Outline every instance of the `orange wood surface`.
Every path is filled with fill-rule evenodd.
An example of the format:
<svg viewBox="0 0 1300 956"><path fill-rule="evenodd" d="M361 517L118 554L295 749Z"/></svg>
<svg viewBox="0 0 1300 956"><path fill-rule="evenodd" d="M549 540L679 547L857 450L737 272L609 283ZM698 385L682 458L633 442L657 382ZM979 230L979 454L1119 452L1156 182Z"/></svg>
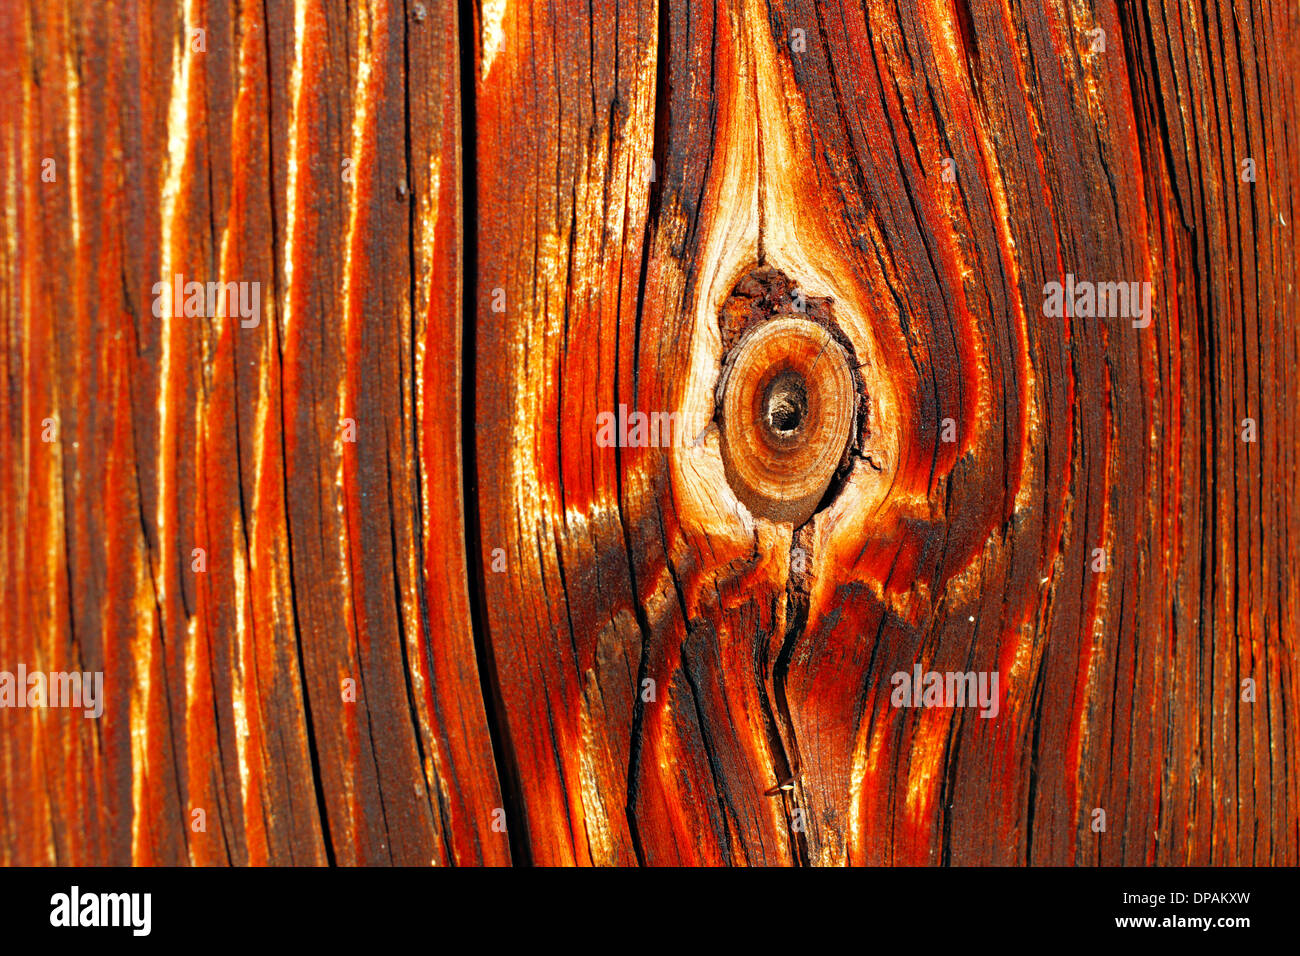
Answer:
<svg viewBox="0 0 1300 956"><path fill-rule="evenodd" d="M1300 7L1270 0L624 0L99 2L0 1L0 434L0 670L103 672L103 716L57 707L0 707L0 864L1291 864L1300 861L1296 613L1300 612L1296 294ZM850 445L813 512L756 507L725 460L719 389L748 328L804 313L804 298L852 362ZM891 702L892 677L924 671L998 674L997 713ZM1051 282L1151 283L1147 317L1044 314ZM260 316L155 314L156 282L256 283ZM598 421L622 408L684 423L669 447L598 441Z"/></svg>

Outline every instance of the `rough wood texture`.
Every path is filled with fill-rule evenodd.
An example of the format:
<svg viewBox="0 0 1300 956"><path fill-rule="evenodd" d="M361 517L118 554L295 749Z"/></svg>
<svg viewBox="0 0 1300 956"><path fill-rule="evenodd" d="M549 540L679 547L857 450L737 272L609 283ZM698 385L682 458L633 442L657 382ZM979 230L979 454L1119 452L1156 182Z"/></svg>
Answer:
<svg viewBox="0 0 1300 956"><path fill-rule="evenodd" d="M894 3L663 5L657 32L642 5L570 14L563 5L485 4L479 118L481 291L505 288L506 314L479 311L480 497L489 629L521 776L532 857L543 862L794 862L1291 862L1297 859L1294 442L1287 378L1295 374L1293 200L1297 155L1283 125L1295 116L1295 12L1277 4ZM836 500L798 532L811 566L791 574L792 527L751 519L732 494L715 450L593 447L591 421L604 408L679 411L687 422L709 421L722 349L716 317L737 279L759 261L783 270L812 295L828 295L864 367L870 431L854 473ZM922 669L1001 672L1001 714L891 708L889 676ZM1043 318L1044 286L1066 276L1153 283L1153 320ZM506 572L491 574L488 547L504 547ZM1259 423L1257 444L1239 440L1244 417ZM1258 681L1256 703L1239 701L1243 677ZM1243 157L1256 159L1257 182L1239 181ZM1108 811L1107 832L1092 832L1093 808ZM1107 570L1093 573L1094 547L1106 550ZM1106 52L1092 52L1095 27L1106 31ZM942 442L943 420L952 418L958 441ZM634 693L654 679L655 702Z"/></svg>
<svg viewBox="0 0 1300 956"><path fill-rule="evenodd" d="M3 4L5 221L3 273L4 434L2 666L105 671L105 713L98 722L66 710L0 710L0 861L32 863L403 863L508 861L505 835L491 831L491 809L501 805L471 634L460 496L460 166L456 7L438 0L418 22L401 4ZM152 285L179 272L188 280L260 282L261 322L252 328L233 318L155 318ZM55 159L56 181L41 181L43 157ZM57 441L41 441L46 417L57 422ZM194 572L193 548L206 550L206 572ZM206 831L193 830L192 808L205 810ZM355 702L344 701L343 680L355 680ZM201 53L188 31L204 29Z"/></svg>
<svg viewBox="0 0 1300 956"><path fill-rule="evenodd" d="M1 252L0 668L104 670L106 712L0 709L0 863L726 863L1293 864L1300 862L1296 625L1300 606L1295 215L1298 9L1266 0L908 0L686 3L439 2L0 3L0 163L5 171ZM849 443L815 515L752 512L722 456L718 379L753 318L733 295L751 274L788 277L779 312L807 314L843 343L855 392ZM261 283L261 319L153 316L153 283L173 276ZM996 717L972 708L895 706L892 676L923 671L997 673ZM1152 283L1147 315L1048 314L1050 283ZM671 441L628 440L634 413L681 422Z"/></svg>

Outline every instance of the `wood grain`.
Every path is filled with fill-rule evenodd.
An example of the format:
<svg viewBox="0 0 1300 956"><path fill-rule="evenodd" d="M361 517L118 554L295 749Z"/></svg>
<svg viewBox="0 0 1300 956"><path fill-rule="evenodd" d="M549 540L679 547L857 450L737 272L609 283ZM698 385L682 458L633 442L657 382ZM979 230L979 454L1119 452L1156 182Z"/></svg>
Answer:
<svg viewBox="0 0 1300 956"><path fill-rule="evenodd" d="M491 815L501 804L476 664L467 585L460 460L461 225L457 9L450 2L424 3L422 19L400 4L5 4L6 99L17 107L4 124L6 178L4 263L5 459L3 655L6 667L104 670L106 711L98 722L64 710L0 712L4 807L0 861L30 863L505 863L510 852ZM191 280L260 283L262 320L251 328L232 318L155 318L152 284L179 272ZM57 180L41 181L41 158L56 160ZM57 421L57 442L41 442L44 418ZM193 548L206 550L206 572L194 573ZM206 830L195 832L193 809L205 810ZM343 680L355 680L355 702L344 700Z"/></svg>
<svg viewBox="0 0 1300 956"><path fill-rule="evenodd" d="M655 38L623 6L590 24L547 5L498 5L500 45L482 59L479 121L481 286L506 288L506 316L480 311L480 496L489 623L535 859L546 862L639 860L655 863L1285 863L1297 858L1293 517L1294 445L1285 375L1294 374L1292 188L1297 156L1282 130L1296 106L1286 55L1296 16L1275 5L943 3L661 5ZM695 448L601 448L592 441L594 416L619 405L709 422L722 351L717 317L736 280L759 263L779 268L813 295L827 295L860 360L870 401L864 453L838 497L802 528L753 518L730 491L711 433ZM890 706L890 675L922 669L1000 672L1000 716ZM1044 288L1067 275L1153 284L1152 320L1044 318ZM654 110L633 64L654 56ZM490 573L488 544L505 548L507 572ZM1240 441L1245 417L1263 424L1256 444ZM793 574L792 545L811 554L811 568ZM1263 173L1247 184L1238 173L1248 155ZM655 182L634 175L648 157L657 161ZM1240 701L1245 677L1258 683L1255 703ZM540 36L555 44L552 64L539 60ZM653 679L655 701L634 692Z"/></svg>
<svg viewBox="0 0 1300 956"><path fill-rule="evenodd" d="M316 0L0 4L0 164L5 172L0 240L0 669L104 671L104 716L61 708L0 709L0 864L1265 864L1300 863L1296 396L1296 47L1300 11L1268 0L635 0L631 2ZM832 387L852 425L823 493L799 484L811 463L790 460L788 507L747 503L721 413L730 355L772 311L818 323L849 366ZM155 314L154 284L174 277L259 284L261 317ZM995 708L897 706L893 677L916 669L998 676ZM1099 316L1053 312L1048 290L1078 283L1150 283L1149 313ZM759 383L807 354L778 340L751 373ZM780 292L742 295L754 275Z"/></svg>

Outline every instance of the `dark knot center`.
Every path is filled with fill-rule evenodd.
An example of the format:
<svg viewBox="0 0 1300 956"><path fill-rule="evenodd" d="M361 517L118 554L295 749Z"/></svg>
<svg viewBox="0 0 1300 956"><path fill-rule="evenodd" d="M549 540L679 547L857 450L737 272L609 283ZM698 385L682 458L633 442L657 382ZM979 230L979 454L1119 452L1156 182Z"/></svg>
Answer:
<svg viewBox="0 0 1300 956"><path fill-rule="evenodd" d="M806 387L802 377L795 371L786 371L775 377L768 387L764 403L766 423L771 430L781 437L788 437L797 432L806 418L808 410L808 400Z"/></svg>

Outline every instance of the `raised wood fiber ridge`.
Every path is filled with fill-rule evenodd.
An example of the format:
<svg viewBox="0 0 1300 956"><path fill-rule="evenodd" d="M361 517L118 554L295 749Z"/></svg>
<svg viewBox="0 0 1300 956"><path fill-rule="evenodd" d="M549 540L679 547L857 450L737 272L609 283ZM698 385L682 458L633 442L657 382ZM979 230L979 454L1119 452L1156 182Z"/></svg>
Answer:
<svg viewBox="0 0 1300 956"><path fill-rule="evenodd" d="M0 864L1291 864L1300 862L1296 611L1300 610L1296 288L1300 6L1267 0L971 0L531 2L524 0L0 1L0 435ZM3 676L25 671L103 673L102 714L5 702ZM927 706L898 687L919 671L997 677L989 707ZM189 283L235 283L237 308L188 298Z"/></svg>

